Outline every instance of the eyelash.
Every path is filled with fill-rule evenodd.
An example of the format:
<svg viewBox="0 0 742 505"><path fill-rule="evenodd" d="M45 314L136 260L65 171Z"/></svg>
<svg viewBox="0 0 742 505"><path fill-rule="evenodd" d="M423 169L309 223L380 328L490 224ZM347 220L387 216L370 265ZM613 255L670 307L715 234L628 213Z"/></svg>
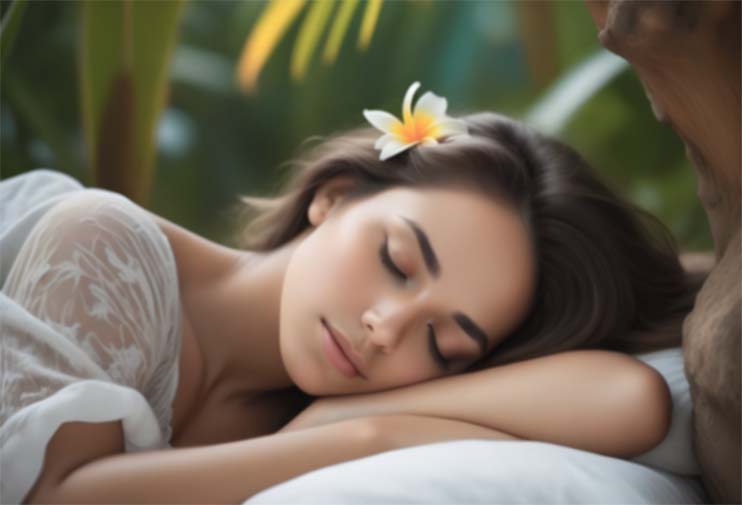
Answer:
<svg viewBox="0 0 742 505"><path fill-rule="evenodd" d="M447 359L441 354L436 341L434 329L431 323L427 323L428 329L428 335L429 347L433 355L436 362L446 371L448 371L451 365L452 360Z"/></svg>
<svg viewBox="0 0 742 505"><path fill-rule="evenodd" d="M393 275L402 281L406 281L408 278L393 262L389 253L388 246L388 239L386 236L380 250L380 256L383 264L386 265Z"/></svg>
<svg viewBox="0 0 742 505"><path fill-rule="evenodd" d="M448 371L452 360L447 359L441 354L436 341L434 329L431 323L427 323L428 331L428 337L429 347L432 355L437 364L445 370ZM406 281L409 278L396 266L392 260L388 250L388 237L385 237L384 241L379 251L379 254L382 262L395 277L402 281Z"/></svg>

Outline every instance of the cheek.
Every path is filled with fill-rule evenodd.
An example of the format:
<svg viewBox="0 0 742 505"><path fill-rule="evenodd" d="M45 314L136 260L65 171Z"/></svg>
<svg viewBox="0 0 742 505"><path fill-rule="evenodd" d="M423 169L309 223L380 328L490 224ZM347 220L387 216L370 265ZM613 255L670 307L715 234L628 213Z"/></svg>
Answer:
<svg viewBox="0 0 742 505"><path fill-rule="evenodd" d="M327 233L321 234L319 229L315 234L307 237L295 250L288 264L283 283L280 302L279 341L281 355L287 370L297 384L320 381L320 377L308 376L310 366L306 367L307 360L319 362L324 361L319 333L320 317L325 317L350 332L361 332L360 317L367 303L369 291L372 287L373 275L369 245L357 237Z"/></svg>
<svg viewBox="0 0 742 505"><path fill-rule="evenodd" d="M353 317L360 317L360 313L350 313L364 309L362 305L370 300L376 285L378 273L374 262L375 248L373 244L373 233L358 224L341 222L325 230L325 235L319 235L313 244L311 254L321 258L314 281L323 284L321 303L319 310L329 317L333 316L342 318L338 324L354 325ZM353 331L352 327L347 331Z"/></svg>
<svg viewBox="0 0 742 505"><path fill-rule="evenodd" d="M312 323L317 320L321 313L317 311L321 305L319 301L326 297L329 284L326 277L328 258L324 257L313 248L310 236L296 248L289 261L285 274L281 291L279 329L282 353L286 358L284 346L287 340L294 346L294 341L298 341L308 338Z"/></svg>
<svg viewBox="0 0 742 505"><path fill-rule="evenodd" d="M408 357L404 360L404 364L399 366L400 370L396 374L399 385L410 385L415 384L435 378L434 372L431 371L430 366L427 362L425 356Z"/></svg>
<svg viewBox="0 0 742 505"><path fill-rule="evenodd" d="M287 308L303 306L319 315L329 316L333 315L345 318L342 322L349 324L353 322L347 320L350 314L337 314L339 310L346 311L352 308L350 302L360 303L374 287L374 281L378 282L378 269L374 261L375 250L369 239L364 237L361 233L344 233L340 227L335 230L320 230L314 235L309 236L295 251L289 263L284 280L284 290L282 294L282 304Z"/></svg>
<svg viewBox="0 0 742 505"><path fill-rule="evenodd" d="M373 262L373 256L358 243L353 247L347 248L343 254L336 257L328 275L331 283L332 300L328 300L340 305L352 304L357 310L365 310L373 298L373 294L377 289L380 283L376 266ZM350 313L345 317L353 317ZM332 310L332 307L327 307L327 310ZM360 313L356 314L360 318Z"/></svg>
<svg viewBox="0 0 742 505"><path fill-rule="evenodd" d="M373 389L380 391L417 384L441 377L441 375L431 370L430 365L425 361L425 357L413 356L401 352L395 356L386 356L377 363L378 367L375 370L375 377Z"/></svg>

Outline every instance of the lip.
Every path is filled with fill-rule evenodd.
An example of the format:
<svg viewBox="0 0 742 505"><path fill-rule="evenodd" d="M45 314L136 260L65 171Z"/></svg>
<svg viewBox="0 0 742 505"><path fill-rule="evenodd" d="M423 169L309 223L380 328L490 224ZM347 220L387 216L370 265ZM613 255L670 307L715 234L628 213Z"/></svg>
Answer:
<svg viewBox="0 0 742 505"><path fill-rule="evenodd" d="M336 330L323 318L322 323L328 338L325 341L325 350L331 360L341 372L350 377L360 376L367 380L359 365L360 359L354 353L347 342L346 338ZM341 357L341 360L336 359Z"/></svg>

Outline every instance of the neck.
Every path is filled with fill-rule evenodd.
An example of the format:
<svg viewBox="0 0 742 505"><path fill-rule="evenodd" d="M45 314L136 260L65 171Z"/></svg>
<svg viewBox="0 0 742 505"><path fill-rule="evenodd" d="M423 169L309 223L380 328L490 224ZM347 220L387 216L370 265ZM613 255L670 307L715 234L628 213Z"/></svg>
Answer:
<svg viewBox="0 0 742 505"><path fill-rule="evenodd" d="M204 377L201 390L205 397L218 390L222 396L253 395L293 388L294 384L287 372L280 354L279 337L279 322L281 293L287 265L298 242L294 241L266 254L219 247L219 254L232 255L230 266L219 273L207 276L188 286L182 296L183 308L201 352L204 364Z"/></svg>

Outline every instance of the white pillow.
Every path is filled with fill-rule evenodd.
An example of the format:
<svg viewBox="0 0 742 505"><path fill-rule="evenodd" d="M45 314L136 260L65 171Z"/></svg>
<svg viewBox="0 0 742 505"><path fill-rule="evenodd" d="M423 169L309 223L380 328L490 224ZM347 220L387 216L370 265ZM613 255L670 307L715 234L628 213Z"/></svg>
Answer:
<svg viewBox="0 0 742 505"><path fill-rule="evenodd" d="M470 503L703 503L709 501L698 478L699 470L692 444L692 406L688 383L685 377L681 348L674 348L634 356L658 370L668 384L673 398L673 415L670 429L664 440L652 450L629 461L553 444L529 441L462 440L405 448L315 470L265 490L243 502L247 504L311 504Z"/></svg>
<svg viewBox="0 0 742 505"><path fill-rule="evenodd" d="M672 420L670 429L664 440L657 446L648 452L633 459L633 461L670 471L678 474L690 476L700 475L700 469L693 446L692 423L692 401L690 391L690 387L685 375L682 351L680 347L657 351L634 356L656 369L664 378L670 389L673 402Z"/></svg>
<svg viewBox="0 0 742 505"><path fill-rule="evenodd" d="M460 440L399 449L315 470L262 491L244 502L249 505L266 504L344 504L428 504L432 503L469 504L477 503L540 504L653 503L705 503L707 498L699 481L628 461L549 443L524 441Z"/></svg>

